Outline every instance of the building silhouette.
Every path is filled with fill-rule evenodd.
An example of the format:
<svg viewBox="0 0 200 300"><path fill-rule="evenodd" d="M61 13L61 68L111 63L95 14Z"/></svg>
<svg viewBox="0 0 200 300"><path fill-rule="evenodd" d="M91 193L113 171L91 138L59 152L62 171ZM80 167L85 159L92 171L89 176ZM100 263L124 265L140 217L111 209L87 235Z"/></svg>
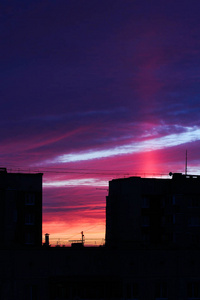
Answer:
<svg viewBox="0 0 200 300"><path fill-rule="evenodd" d="M109 182L109 194L107 197L106 222L106 245L118 247L140 247L142 246L155 249L184 248L188 249L191 248L199 247L200 243L200 176L184 175L179 173L171 174L172 179L162 179L133 177L113 180Z"/></svg>
<svg viewBox="0 0 200 300"><path fill-rule="evenodd" d="M41 190L42 174L8 174L3 168L0 175L1 193L1 209L7 217L7 223L2 222L1 234L5 236L0 246L0 300L62 300L69 299L100 300L113 299L154 300L200 300L200 252L199 235L200 225L198 221L199 216L200 176L173 174L172 179L155 179L134 177L112 180L109 184L109 194L107 198L106 217L106 245L102 247L49 247L49 234L47 234L44 247L41 242L41 203L42 199ZM36 224L40 229L34 231L35 239L38 243L27 244L25 236L26 229ZM26 224L26 212L34 212L36 217L34 224ZM23 222L13 220L13 214L16 210ZM35 198L27 198L27 194L34 194ZM38 215L34 206L38 201ZM5 235L11 233L8 241ZM1 211L1 222L3 216Z"/></svg>
<svg viewBox="0 0 200 300"><path fill-rule="evenodd" d="M1 207L0 212L0 247L10 247L31 246L41 246L42 240L42 173L35 174L13 173L8 173L5 168L0 168L0 197L1 201L0 203Z"/></svg>

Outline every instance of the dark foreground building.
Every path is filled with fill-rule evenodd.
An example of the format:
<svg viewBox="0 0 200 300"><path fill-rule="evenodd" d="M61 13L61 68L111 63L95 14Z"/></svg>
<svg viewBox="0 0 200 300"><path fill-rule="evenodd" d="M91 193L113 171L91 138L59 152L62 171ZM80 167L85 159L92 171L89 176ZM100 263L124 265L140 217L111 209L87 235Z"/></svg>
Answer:
<svg viewBox="0 0 200 300"><path fill-rule="evenodd" d="M24 246L41 246L42 240L42 174L40 173L35 174L15 173L8 173L5 168L0 168L0 237L0 247L10 247L12 248Z"/></svg>
<svg viewBox="0 0 200 300"><path fill-rule="evenodd" d="M171 179L152 179L136 177L114 180L110 182L107 204L106 247L60 247L36 246L29 247L25 244L14 248L9 245L2 247L0 251L0 300L31 300L98 299L171 300L200 300L200 258L199 253L200 249L198 240L200 227L198 222L199 212L200 180L198 176L187 176L179 174L174 174Z"/></svg>
<svg viewBox="0 0 200 300"><path fill-rule="evenodd" d="M106 223L106 245L117 247L145 247L155 249L189 249L199 247L200 243L200 176L184 175L179 173L171 174L172 179L161 179L133 177L121 179L116 179L109 182L109 194L107 198Z"/></svg>
<svg viewBox="0 0 200 300"><path fill-rule="evenodd" d="M1 274L0 278L1 300L30 300L35 299L39 300L90 299L133 299L150 300L159 299L165 300L169 299L178 300L195 300L200 299L200 288L199 284L200 278L199 270L200 262L199 250L152 250L138 249L132 250L128 249L114 250L108 249L104 247L76 249L70 248L54 248L45 249L28 249L8 250L0 251L1 262Z"/></svg>

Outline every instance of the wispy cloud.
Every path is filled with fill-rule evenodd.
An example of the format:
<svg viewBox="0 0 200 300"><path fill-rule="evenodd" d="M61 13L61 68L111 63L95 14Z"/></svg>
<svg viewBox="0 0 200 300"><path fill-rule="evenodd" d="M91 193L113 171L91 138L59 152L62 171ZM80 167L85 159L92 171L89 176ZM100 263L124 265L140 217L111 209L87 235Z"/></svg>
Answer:
<svg viewBox="0 0 200 300"><path fill-rule="evenodd" d="M43 183L44 188L51 187L57 187L72 186L70 187L77 186L107 186L108 184L109 183L105 180L101 180L93 178L85 178L83 179L75 179L63 180L47 181Z"/></svg>
<svg viewBox="0 0 200 300"><path fill-rule="evenodd" d="M153 151L184 144L200 140L200 128L195 126L193 127L185 127L185 132L171 134L157 138L147 140L139 142L135 142L112 148L100 150L92 150L84 152L65 154L59 156L50 161L50 160L46 161L46 164L59 163L64 163L80 161L84 161L103 158L119 155L135 153Z"/></svg>

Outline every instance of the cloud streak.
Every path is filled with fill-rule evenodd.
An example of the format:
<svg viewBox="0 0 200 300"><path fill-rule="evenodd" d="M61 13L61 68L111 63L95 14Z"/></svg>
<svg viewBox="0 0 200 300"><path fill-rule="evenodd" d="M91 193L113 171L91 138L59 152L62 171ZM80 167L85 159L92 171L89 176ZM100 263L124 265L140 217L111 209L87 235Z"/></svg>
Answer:
<svg viewBox="0 0 200 300"><path fill-rule="evenodd" d="M108 184L108 182L104 180L100 180L93 178L85 178L83 179L73 179L65 180L57 181L59 180L53 181L47 181L43 183L44 188L52 187L56 187L71 186L69 187L77 186L81 187L82 186L95 186L93 187L100 186L107 186Z"/></svg>
<svg viewBox="0 0 200 300"><path fill-rule="evenodd" d="M76 153L69 154L65 154L57 157L51 161L47 161L46 164L57 163L64 163L89 160L111 157L117 155L121 155L141 152L145 152L163 149L166 148L184 144L200 140L200 128L196 127L189 128L191 127L184 128L186 132L172 134L157 138L147 140L139 142L134 142L129 144L108 149Z"/></svg>

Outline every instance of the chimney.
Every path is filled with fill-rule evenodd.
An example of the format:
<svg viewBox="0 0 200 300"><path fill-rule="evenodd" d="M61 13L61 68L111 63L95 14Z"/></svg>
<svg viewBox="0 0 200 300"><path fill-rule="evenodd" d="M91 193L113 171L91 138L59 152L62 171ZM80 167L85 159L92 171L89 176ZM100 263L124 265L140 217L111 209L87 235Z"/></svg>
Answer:
<svg viewBox="0 0 200 300"><path fill-rule="evenodd" d="M45 244L44 242L45 246L49 247L49 234L47 232L45 235Z"/></svg>

